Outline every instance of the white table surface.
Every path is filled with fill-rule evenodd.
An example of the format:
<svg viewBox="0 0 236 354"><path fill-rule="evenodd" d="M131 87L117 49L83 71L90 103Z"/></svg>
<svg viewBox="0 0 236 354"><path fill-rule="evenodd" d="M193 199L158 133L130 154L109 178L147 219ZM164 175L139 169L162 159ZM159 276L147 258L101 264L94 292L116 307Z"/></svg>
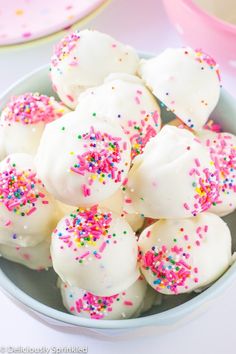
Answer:
<svg viewBox="0 0 236 354"><path fill-rule="evenodd" d="M51 329L22 311L4 295L0 292L0 346L29 346L33 347L46 346L88 346L88 354L125 353L186 354L208 353L221 354L232 354L236 353L235 342L236 329L234 315L236 318L236 281L209 310L198 318L184 326L162 335L140 337L134 340L101 340L79 335L64 333ZM166 47L181 45L180 39L169 24L160 0L115 0L95 19L86 26L109 33L118 39L134 46L139 50L158 53ZM0 53L0 93L18 78L41 65L48 62L52 48L52 43L42 45L40 49L4 53ZM225 85L232 93L236 95L236 86L232 86L225 75Z"/></svg>

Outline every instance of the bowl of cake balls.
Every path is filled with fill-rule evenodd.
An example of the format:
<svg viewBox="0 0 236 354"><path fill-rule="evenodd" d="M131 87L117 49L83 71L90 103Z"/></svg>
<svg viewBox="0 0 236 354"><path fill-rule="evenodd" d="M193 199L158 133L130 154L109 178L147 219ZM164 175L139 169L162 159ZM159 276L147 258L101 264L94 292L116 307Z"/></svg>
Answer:
<svg viewBox="0 0 236 354"><path fill-rule="evenodd" d="M169 48L154 57L138 53L132 48L103 33L91 30L74 31L62 39L54 48L49 66L42 67L15 83L1 98L0 137L0 285L4 292L25 309L48 323L80 332L114 335L124 333L137 333L144 330L157 332L164 328L170 328L202 311L233 282L236 275L234 260L235 243L236 175L236 102L221 86L221 75L218 65L211 56L202 51L189 48Z"/></svg>

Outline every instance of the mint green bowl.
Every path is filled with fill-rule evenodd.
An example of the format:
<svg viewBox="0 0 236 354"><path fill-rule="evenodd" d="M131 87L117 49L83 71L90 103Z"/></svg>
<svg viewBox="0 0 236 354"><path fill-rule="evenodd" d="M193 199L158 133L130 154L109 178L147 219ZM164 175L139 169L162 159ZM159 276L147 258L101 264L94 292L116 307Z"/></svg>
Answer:
<svg viewBox="0 0 236 354"><path fill-rule="evenodd" d="M91 335L126 336L136 335L142 333L155 333L178 326L182 323L190 320L199 313L205 312L207 306L216 299L233 283L236 278L236 264L234 263L220 279L203 292L198 294L194 293L175 296L163 296L163 301L161 305L154 307L140 318L123 320L96 320L77 317L67 313L62 304L59 291L56 286L57 276L53 270L38 272L33 271L16 263L10 262L4 259L0 259L0 286L4 292L8 295L19 305L34 316L42 320L49 325L56 327L62 331L80 333ZM55 95L51 88L48 72L48 67L43 67L26 76L18 81L5 92L0 99L0 111L5 105L11 96L30 91L37 91L49 95ZM236 102L226 91L222 90L220 100L216 108L211 117L222 125L224 130L236 134ZM233 237L233 251L236 251L236 212L224 218L231 230ZM171 114L163 110L162 115L163 121L166 122L172 118Z"/></svg>

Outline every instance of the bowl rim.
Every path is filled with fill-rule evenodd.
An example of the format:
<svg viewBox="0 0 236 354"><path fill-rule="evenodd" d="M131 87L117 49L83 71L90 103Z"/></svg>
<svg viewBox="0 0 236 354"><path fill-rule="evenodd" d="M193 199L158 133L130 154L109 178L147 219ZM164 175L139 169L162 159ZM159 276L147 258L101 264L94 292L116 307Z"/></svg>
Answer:
<svg viewBox="0 0 236 354"><path fill-rule="evenodd" d="M191 12L196 13L198 16L202 17L206 20L210 20L212 26L213 25L215 27L221 27L218 29L222 30L227 31L231 33L236 34L236 25L234 25L231 23L221 19L216 16L209 13L194 2L194 0L182 0L183 5L188 8ZM163 0L166 2L169 0Z"/></svg>
<svg viewBox="0 0 236 354"><path fill-rule="evenodd" d="M120 330L137 328L149 326L162 325L168 325L173 324L192 312L197 311L201 305L205 305L212 301L226 290L236 277L236 262L232 262L231 266L227 269L225 273L208 288L198 295L182 304L168 310L152 315L137 318L122 320L97 320L84 318L54 309L36 300L15 285L5 274L0 267L0 289L11 297L17 300L31 310L55 321L59 321L65 325L69 325L92 329ZM48 68L48 63L34 70L17 80L6 90L0 95L0 102L4 102L7 96L11 95L11 91L28 79L38 74L45 72ZM139 53L139 55L144 58L150 57L151 55L147 53ZM221 94L225 96L229 95L226 90L222 90Z"/></svg>

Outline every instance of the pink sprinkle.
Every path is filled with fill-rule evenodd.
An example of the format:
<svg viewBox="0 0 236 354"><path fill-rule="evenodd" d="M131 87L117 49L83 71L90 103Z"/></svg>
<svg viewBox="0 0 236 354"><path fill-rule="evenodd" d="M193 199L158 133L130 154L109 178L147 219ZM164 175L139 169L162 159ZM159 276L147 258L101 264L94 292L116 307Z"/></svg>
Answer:
<svg viewBox="0 0 236 354"><path fill-rule="evenodd" d="M100 251L102 253L106 247L107 245L107 243L105 242L103 242L99 249L99 253Z"/></svg>
<svg viewBox="0 0 236 354"><path fill-rule="evenodd" d="M200 167L200 163L199 159L195 158L197 159L194 159L195 163L197 167Z"/></svg>
<svg viewBox="0 0 236 354"><path fill-rule="evenodd" d="M127 185L128 181L128 178L125 178L122 184L123 186Z"/></svg>
<svg viewBox="0 0 236 354"><path fill-rule="evenodd" d="M85 198L86 197L87 197L91 195L91 191L90 188L88 188L84 183L82 186L82 192Z"/></svg>
<svg viewBox="0 0 236 354"><path fill-rule="evenodd" d="M80 175L84 176L85 175L84 171L83 171L80 169L73 167L71 167L70 170Z"/></svg>
<svg viewBox="0 0 236 354"><path fill-rule="evenodd" d="M11 220L7 220L5 224L6 227L10 225L11 225L12 221L11 223Z"/></svg>
<svg viewBox="0 0 236 354"><path fill-rule="evenodd" d="M132 199L126 198L125 199L125 203L128 204L132 203Z"/></svg>
<svg viewBox="0 0 236 354"><path fill-rule="evenodd" d="M139 97L136 96L135 99L136 103L139 104L141 103Z"/></svg>
<svg viewBox="0 0 236 354"><path fill-rule="evenodd" d="M80 259L82 259L88 256L90 253L88 250L87 252L86 252L80 256Z"/></svg>
<svg viewBox="0 0 236 354"><path fill-rule="evenodd" d="M186 210L190 210L190 208L188 204L187 203L183 203L185 204L183 205Z"/></svg>
<svg viewBox="0 0 236 354"><path fill-rule="evenodd" d="M28 216L32 214L32 213L36 211L36 207L34 207L30 209L27 213Z"/></svg>
<svg viewBox="0 0 236 354"><path fill-rule="evenodd" d="M151 231L149 230L146 235L147 238L149 238L151 234Z"/></svg>
<svg viewBox="0 0 236 354"><path fill-rule="evenodd" d="M22 34L23 39L24 38L28 38L31 37L32 33L30 32L26 32Z"/></svg>
<svg viewBox="0 0 236 354"><path fill-rule="evenodd" d="M129 306L133 306L133 302L131 301L126 301L128 300L124 301L124 305Z"/></svg>
<svg viewBox="0 0 236 354"><path fill-rule="evenodd" d="M154 111L152 115L152 118L156 126L157 124L158 126L159 117L159 113L156 111Z"/></svg>
<svg viewBox="0 0 236 354"><path fill-rule="evenodd" d="M74 98L70 95L65 96L72 102L74 102Z"/></svg>

